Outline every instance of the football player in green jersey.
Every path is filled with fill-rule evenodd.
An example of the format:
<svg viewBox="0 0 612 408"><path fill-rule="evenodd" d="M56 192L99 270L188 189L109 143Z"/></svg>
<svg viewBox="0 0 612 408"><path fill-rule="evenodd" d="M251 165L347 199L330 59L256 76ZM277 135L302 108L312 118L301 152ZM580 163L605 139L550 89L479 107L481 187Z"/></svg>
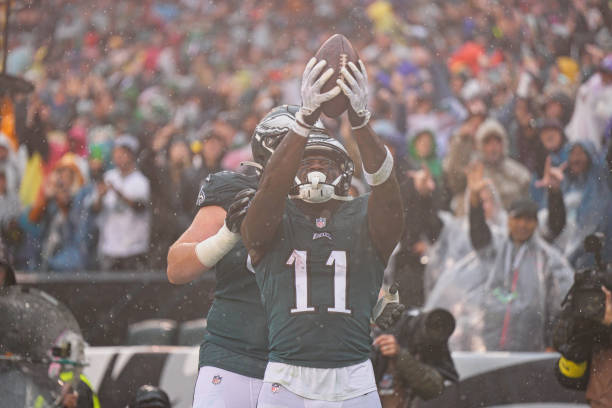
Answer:
<svg viewBox="0 0 612 408"><path fill-rule="evenodd" d="M216 285L213 303L207 317L207 334L200 350L199 373L194 394L194 407L250 407L255 408L267 360L267 325L254 275L246 270L246 251L237 232L244 217L246 208L259 181L259 174L251 175L233 172L219 172L209 176L199 192L197 202L198 211L191 225L185 232L169 249L167 274L170 281L175 284L189 283L214 266L216 274ZM274 109L259 122L252 139L252 149L256 167L262 168L274 149L293 124L297 107L284 105Z"/></svg>
<svg viewBox="0 0 612 408"><path fill-rule="evenodd" d="M248 248L251 267L255 272L267 318L269 335L269 359L257 407L308 407L311 401L327 401L325 406L342 407L376 407L380 405L369 355L371 346L369 321L382 283L383 270L402 233L403 215L399 188L393 172L392 156L368 124L370 113L367 109L367 77L364 65L348 64L352 73L343 67L336 88L321 94L321 86L334 74L331 68L319 75L327 62L313 59L307 65L303 75L301 89L302 103L294 124L270 158L241 228L244 244ZM340 142L322 133L311 132L319 116L321 105L341 92L349 99L348 115L363 162L365 179L372 187L372 193L352 200L347 196L354 164Z"/></svg>

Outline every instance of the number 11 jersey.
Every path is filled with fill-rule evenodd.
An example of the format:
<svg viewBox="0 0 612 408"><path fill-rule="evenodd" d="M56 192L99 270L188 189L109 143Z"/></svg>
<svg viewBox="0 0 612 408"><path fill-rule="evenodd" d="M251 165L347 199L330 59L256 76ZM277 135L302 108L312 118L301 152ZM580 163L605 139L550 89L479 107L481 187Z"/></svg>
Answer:
<svg viewBox="0 0 612 408"><path fill-rule="evenodd" d="M384 266L371 242L367 219L368 195L341 204L329 219L319 218L313 220L306 216L293 201L288 200L283 218L278 230L274 243L254 268L268 322L269 338L269 361L315 368L339 368L361 363L369 358L371 344L369 320L382 283Z"/></svg>

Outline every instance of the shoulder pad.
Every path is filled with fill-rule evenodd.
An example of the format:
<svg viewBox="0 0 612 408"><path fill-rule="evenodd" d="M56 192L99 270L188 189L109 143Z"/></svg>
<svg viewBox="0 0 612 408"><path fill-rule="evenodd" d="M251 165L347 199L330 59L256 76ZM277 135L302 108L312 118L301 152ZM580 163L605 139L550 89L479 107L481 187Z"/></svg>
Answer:
<svg viewBox="0 0 612 408"><path fill-rule="evenodd" d="M196 205L197 209L207 206L215 205L223 207L227 211L237 193L247 188L257 188L258 178L230 171L223 171L213 174L209 174L206 178L198 194Z"/></svg>

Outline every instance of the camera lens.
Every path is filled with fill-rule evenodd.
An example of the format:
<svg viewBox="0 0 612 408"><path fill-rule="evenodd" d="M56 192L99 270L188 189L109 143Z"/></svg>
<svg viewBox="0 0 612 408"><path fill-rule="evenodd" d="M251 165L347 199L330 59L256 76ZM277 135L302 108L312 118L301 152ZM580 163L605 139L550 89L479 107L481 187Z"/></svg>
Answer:
<svg viewBox="0 0 612 408"><path fill-rule="evenodd" d="M428 313L425 325L427 332L432 338L443 339L448 339L455 329L455 320L451 313L443 309L436 309Z"/></svg>

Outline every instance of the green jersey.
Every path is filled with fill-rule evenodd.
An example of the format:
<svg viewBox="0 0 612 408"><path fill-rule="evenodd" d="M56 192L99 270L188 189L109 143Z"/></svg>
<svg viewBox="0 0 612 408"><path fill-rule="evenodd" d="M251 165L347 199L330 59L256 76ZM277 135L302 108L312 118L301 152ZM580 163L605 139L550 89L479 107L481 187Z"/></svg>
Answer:
<svg viewBox="0 0 612 408"><path fill-rule="evenodd" d="M312 220L299 210L295 203L289 200L274 244L254 268L267 318L269 334L269 360L293 365L320 368L338 368L360 363L369 358L371 348L370 325L371 312L377 300L383 277L384 265L371 242L367 218L368 195L341 204L330 219L319 218Z"/></svg>
<svg viewBox="0 0 612 408"><path fill-rule="evenodd" d="M246 269L247 252L241 241L215 265L216 283L213 302L207 316L207 334L200 350L199 366L213 366L253 378L263 378L267 359L267 326L258 288L253 274ZM257 188L258 180L255 176L226 171L209 175L199 193L197 203L198 208L213 205L222 207L227 211L237 193L245 188Z"/></svg>

